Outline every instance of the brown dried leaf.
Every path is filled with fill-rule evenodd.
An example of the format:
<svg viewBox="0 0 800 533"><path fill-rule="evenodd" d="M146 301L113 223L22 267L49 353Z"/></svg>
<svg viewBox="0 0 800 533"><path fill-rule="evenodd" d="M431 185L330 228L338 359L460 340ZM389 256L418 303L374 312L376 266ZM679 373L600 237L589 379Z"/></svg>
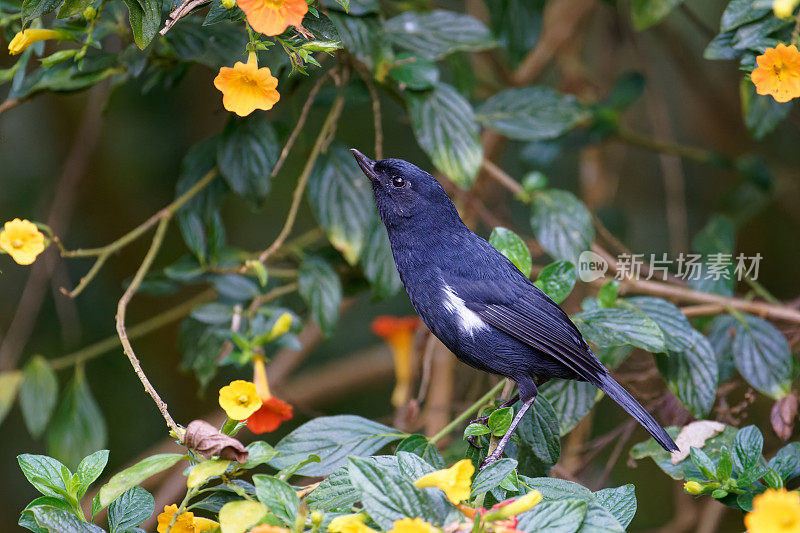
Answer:
<svg viewBox="0 0 800 533"><path fill-rule="evenodd" d="M773 429L778 437L784 441L788 440L791 436L794 428L795 419L798 413L798 398L795 393L791 393L775 402L770 413L770 421Z"/></svg>
<svg viewBox="0 0 800 533"><path fill-rule="evenodd" d="M219 432L216 427L202 420L194 420L187 426L184 438L184 445L189 448L206 457L217 456L223 459L234 460L240 463L246 462L249 453L241 442L234 438Z"/></svg>
<svg viewBox="0 0 800 533"><path fill-rule="evenodd" d="M714 421L705 420L693 422L683 427L675 440L675 442L679 449L678 451L672 452L671 463L675 466L689 456L691 447L702 448L706 441L724 430L726 426L722 423Z"/></svg>

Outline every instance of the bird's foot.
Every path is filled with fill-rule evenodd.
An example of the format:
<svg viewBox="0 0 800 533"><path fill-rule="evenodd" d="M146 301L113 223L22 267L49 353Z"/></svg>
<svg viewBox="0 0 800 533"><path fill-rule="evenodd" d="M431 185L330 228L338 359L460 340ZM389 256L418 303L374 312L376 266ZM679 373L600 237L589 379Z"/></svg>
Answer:
<svg viewBox="0 0 800 533"><path fill-rule="evenodd" d="M479 417L474 419L469 422L470 425L475 424L483 425L488 427L489 414L485 416ZM483 447L476 442L476 436L470 435L466 439L470 446L477 449L481 449Z"/></svg>
<svg viewBox="0 0 800 533"><path fill-rule="evenodd" d="M482 470L492 464L498 461L501 457L503 453L503 449L497 448L483 460L478 470Z"/></svg>

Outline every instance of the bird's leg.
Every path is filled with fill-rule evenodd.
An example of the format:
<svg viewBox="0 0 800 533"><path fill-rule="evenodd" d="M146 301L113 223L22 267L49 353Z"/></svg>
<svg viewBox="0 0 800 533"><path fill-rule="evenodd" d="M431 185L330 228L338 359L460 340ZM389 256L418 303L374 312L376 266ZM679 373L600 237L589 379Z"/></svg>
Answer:
<svg viewBox="0 0 800 533"><path fill-rule="evenodd" d="M519 400L519 394L515 394L512 398L501 404L497 409L500 409L512 406ZM470 421L470 424L475 424L488 425L488 420L490 415L480 417L476 418ZM481 448L482 446L478 445L475 441L475 436L470 436L466 439L470 445L475 448Z"/></svg>
<svg viewBox="0 0 800 533"><path fill-rule="evenodd" d="M504 450L510 439L523 417L532 405L535 399L535 394L534 396L524 401L514 418L506 433L502 437L494 451L485 458L481 465L480 470L497 461L503 454Z"/></svg>

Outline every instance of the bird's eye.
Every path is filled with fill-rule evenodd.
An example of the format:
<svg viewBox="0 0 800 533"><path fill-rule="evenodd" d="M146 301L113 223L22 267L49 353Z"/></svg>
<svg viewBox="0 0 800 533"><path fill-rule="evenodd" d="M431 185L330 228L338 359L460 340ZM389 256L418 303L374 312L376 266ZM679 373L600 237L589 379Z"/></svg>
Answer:
<svg viewBox="0 0 800 533"><path fill-rule="evenodd" d="M402 177L397 176L392 179L392 185L397 188L400 188L404 186L406 182L405 181Z"/></svg>

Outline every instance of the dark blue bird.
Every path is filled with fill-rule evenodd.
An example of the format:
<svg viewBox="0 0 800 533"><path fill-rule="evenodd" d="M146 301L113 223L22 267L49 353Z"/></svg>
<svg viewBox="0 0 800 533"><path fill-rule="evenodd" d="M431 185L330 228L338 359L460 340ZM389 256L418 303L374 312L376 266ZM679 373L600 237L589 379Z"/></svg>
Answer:
<svg viewBox="0 0 800 533"><path fill-rule="evenodd" d="M485 240L474 233L463 223L454 205L442 187L433 176L410 163L397 159L374 161L353 149L357 162L371 182L379 215L387 229L395 262L401 279L416 311L434 335L462 361L478 369L507 377L516 382L522 403L508 431L495 450L484 462L484 466L500 458L512 433L536 397L539 385L550 378L557 378L587 381L599 387L640 423L665 450L674 451L678 448L668 434L653 418L609 373L596 357L566 313L526 277L504 256Z"/></svg>

